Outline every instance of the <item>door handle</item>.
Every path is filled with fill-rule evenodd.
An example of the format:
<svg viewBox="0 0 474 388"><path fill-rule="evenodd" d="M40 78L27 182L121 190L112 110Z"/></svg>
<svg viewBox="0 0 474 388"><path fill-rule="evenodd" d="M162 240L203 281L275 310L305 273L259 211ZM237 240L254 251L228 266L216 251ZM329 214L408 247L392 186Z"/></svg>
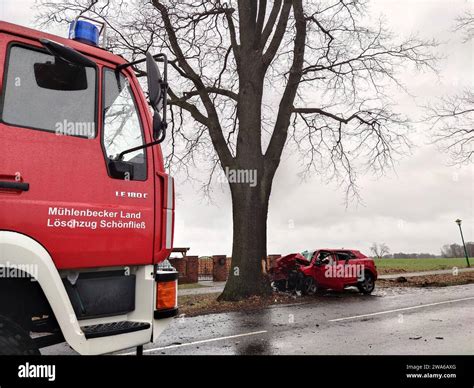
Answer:
<svg viewBox="0 0 474 388"><path fill-rule="evenodd" d="M0 189L7 189L21 191L28 191L29 189L29 183L19 182L4 181L0 181Z"/></svg>

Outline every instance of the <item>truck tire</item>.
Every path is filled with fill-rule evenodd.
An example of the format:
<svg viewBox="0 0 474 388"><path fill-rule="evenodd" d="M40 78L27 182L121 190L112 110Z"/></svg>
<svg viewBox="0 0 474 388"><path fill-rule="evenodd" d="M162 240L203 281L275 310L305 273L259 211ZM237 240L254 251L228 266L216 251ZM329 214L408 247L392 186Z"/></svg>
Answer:
<svg viewBox="0 0 474 388"><path fill-rule="evenodd" d="M6 317L0 316L0 355L39 355L41 354L38 348L27 332L20 326Z"/></svg>
<svg viewBox="0 0 474 388"><path fill-rule="evenodd" d="M364 276L364 278L359 281L357 285L357 287L361 293L366 294L371 294L375 287L375 279L372 273L368 271L365 271Z"/></svg>

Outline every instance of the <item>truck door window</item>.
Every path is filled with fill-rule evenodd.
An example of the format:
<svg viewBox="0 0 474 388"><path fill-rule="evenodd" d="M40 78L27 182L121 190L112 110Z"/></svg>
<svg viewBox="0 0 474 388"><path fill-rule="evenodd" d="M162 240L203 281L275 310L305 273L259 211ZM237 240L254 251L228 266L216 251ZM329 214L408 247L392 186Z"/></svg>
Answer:
<svg viewBox="0 0 474 388"><path fill-rule="evenodd" d="M103 143L107 159L112 159L123 151L144 144L144 139L139 116L137 109L127 77L105 68L104 75L103 130ZM130 163L133 167L133 176L129 179L136 180L146 180L146 154L144 149L141 149L124 155L123 161Z"/></svg>
<svg viewBox="0 0 474 388"><path fill-rule="evenodd" d="M69 64L42 51L24 46L15 44L10 47L4 80L3 103L0 108L1 120L7 124L52 132L61 135L75 136L87 138L95 138L96 108L96 69L89 67L85 67Z"/></svg>

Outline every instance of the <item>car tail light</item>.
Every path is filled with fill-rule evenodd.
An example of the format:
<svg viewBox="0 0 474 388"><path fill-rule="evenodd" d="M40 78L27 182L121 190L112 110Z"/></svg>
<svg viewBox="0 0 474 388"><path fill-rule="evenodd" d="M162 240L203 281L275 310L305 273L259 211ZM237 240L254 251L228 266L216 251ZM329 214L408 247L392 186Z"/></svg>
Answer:
<svg viewBox="0 0 474 388"><path fill-rule="evenodd" d="M177 305L177 280L170 280L172 281L157 282L156 308L157 310L170 309L174 309Z"/></svg>

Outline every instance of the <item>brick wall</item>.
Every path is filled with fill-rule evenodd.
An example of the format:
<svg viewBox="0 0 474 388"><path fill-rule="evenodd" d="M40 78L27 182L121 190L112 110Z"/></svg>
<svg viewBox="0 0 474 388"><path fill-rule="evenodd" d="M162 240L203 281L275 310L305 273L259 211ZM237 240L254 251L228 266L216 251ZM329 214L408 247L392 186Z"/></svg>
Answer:
<svg viewBox="0 0 474 388"><path fill-rule="evenodd" d="M228 276L227 258L226 255L215 255L211 258L213 258L213 281L226 281Z"/></svg>
<svg viewBox="0 0 474 388"><path fill-rule="evenodd" d="M178 278L178 284L194 283L198 282L198 256L187 256L183 258L170 258L169 260L171 264L179 273Z"/></svg>
<svg viewBox="0 0 474 388"><path fill-rule="evenodd" d="M197 283L198 281L198 268L199 264L198 263L199 259L198 256L186 256L187 266L187 282L190 283Z"/></svg>
<svg viewBox="0 0 474 388"><path fill-rule="evenodd" d="M187 256L183 258L170 258L169 260L171 264L179 273L178 281L180 284L191 283L195 283L199 281L199 274L209 274L209 279L212 273L212 281L226 281L231 269L231 258L224 255L215 255L208 259L199 258L198 256ZM273 266L276 259L277 259L283 256L279 254L273 254L268 256L266 262L267 270Z"/></svg>
<svg viewBox="0 0 474 388"><path fill-rule="evenodd" d="M186 263L185 259L181 258L170 258L169 261L171 265L175 268L179 275L178 276L178 281L181 283L183 279L185 280L187 274L186 267Z"/></svg>

